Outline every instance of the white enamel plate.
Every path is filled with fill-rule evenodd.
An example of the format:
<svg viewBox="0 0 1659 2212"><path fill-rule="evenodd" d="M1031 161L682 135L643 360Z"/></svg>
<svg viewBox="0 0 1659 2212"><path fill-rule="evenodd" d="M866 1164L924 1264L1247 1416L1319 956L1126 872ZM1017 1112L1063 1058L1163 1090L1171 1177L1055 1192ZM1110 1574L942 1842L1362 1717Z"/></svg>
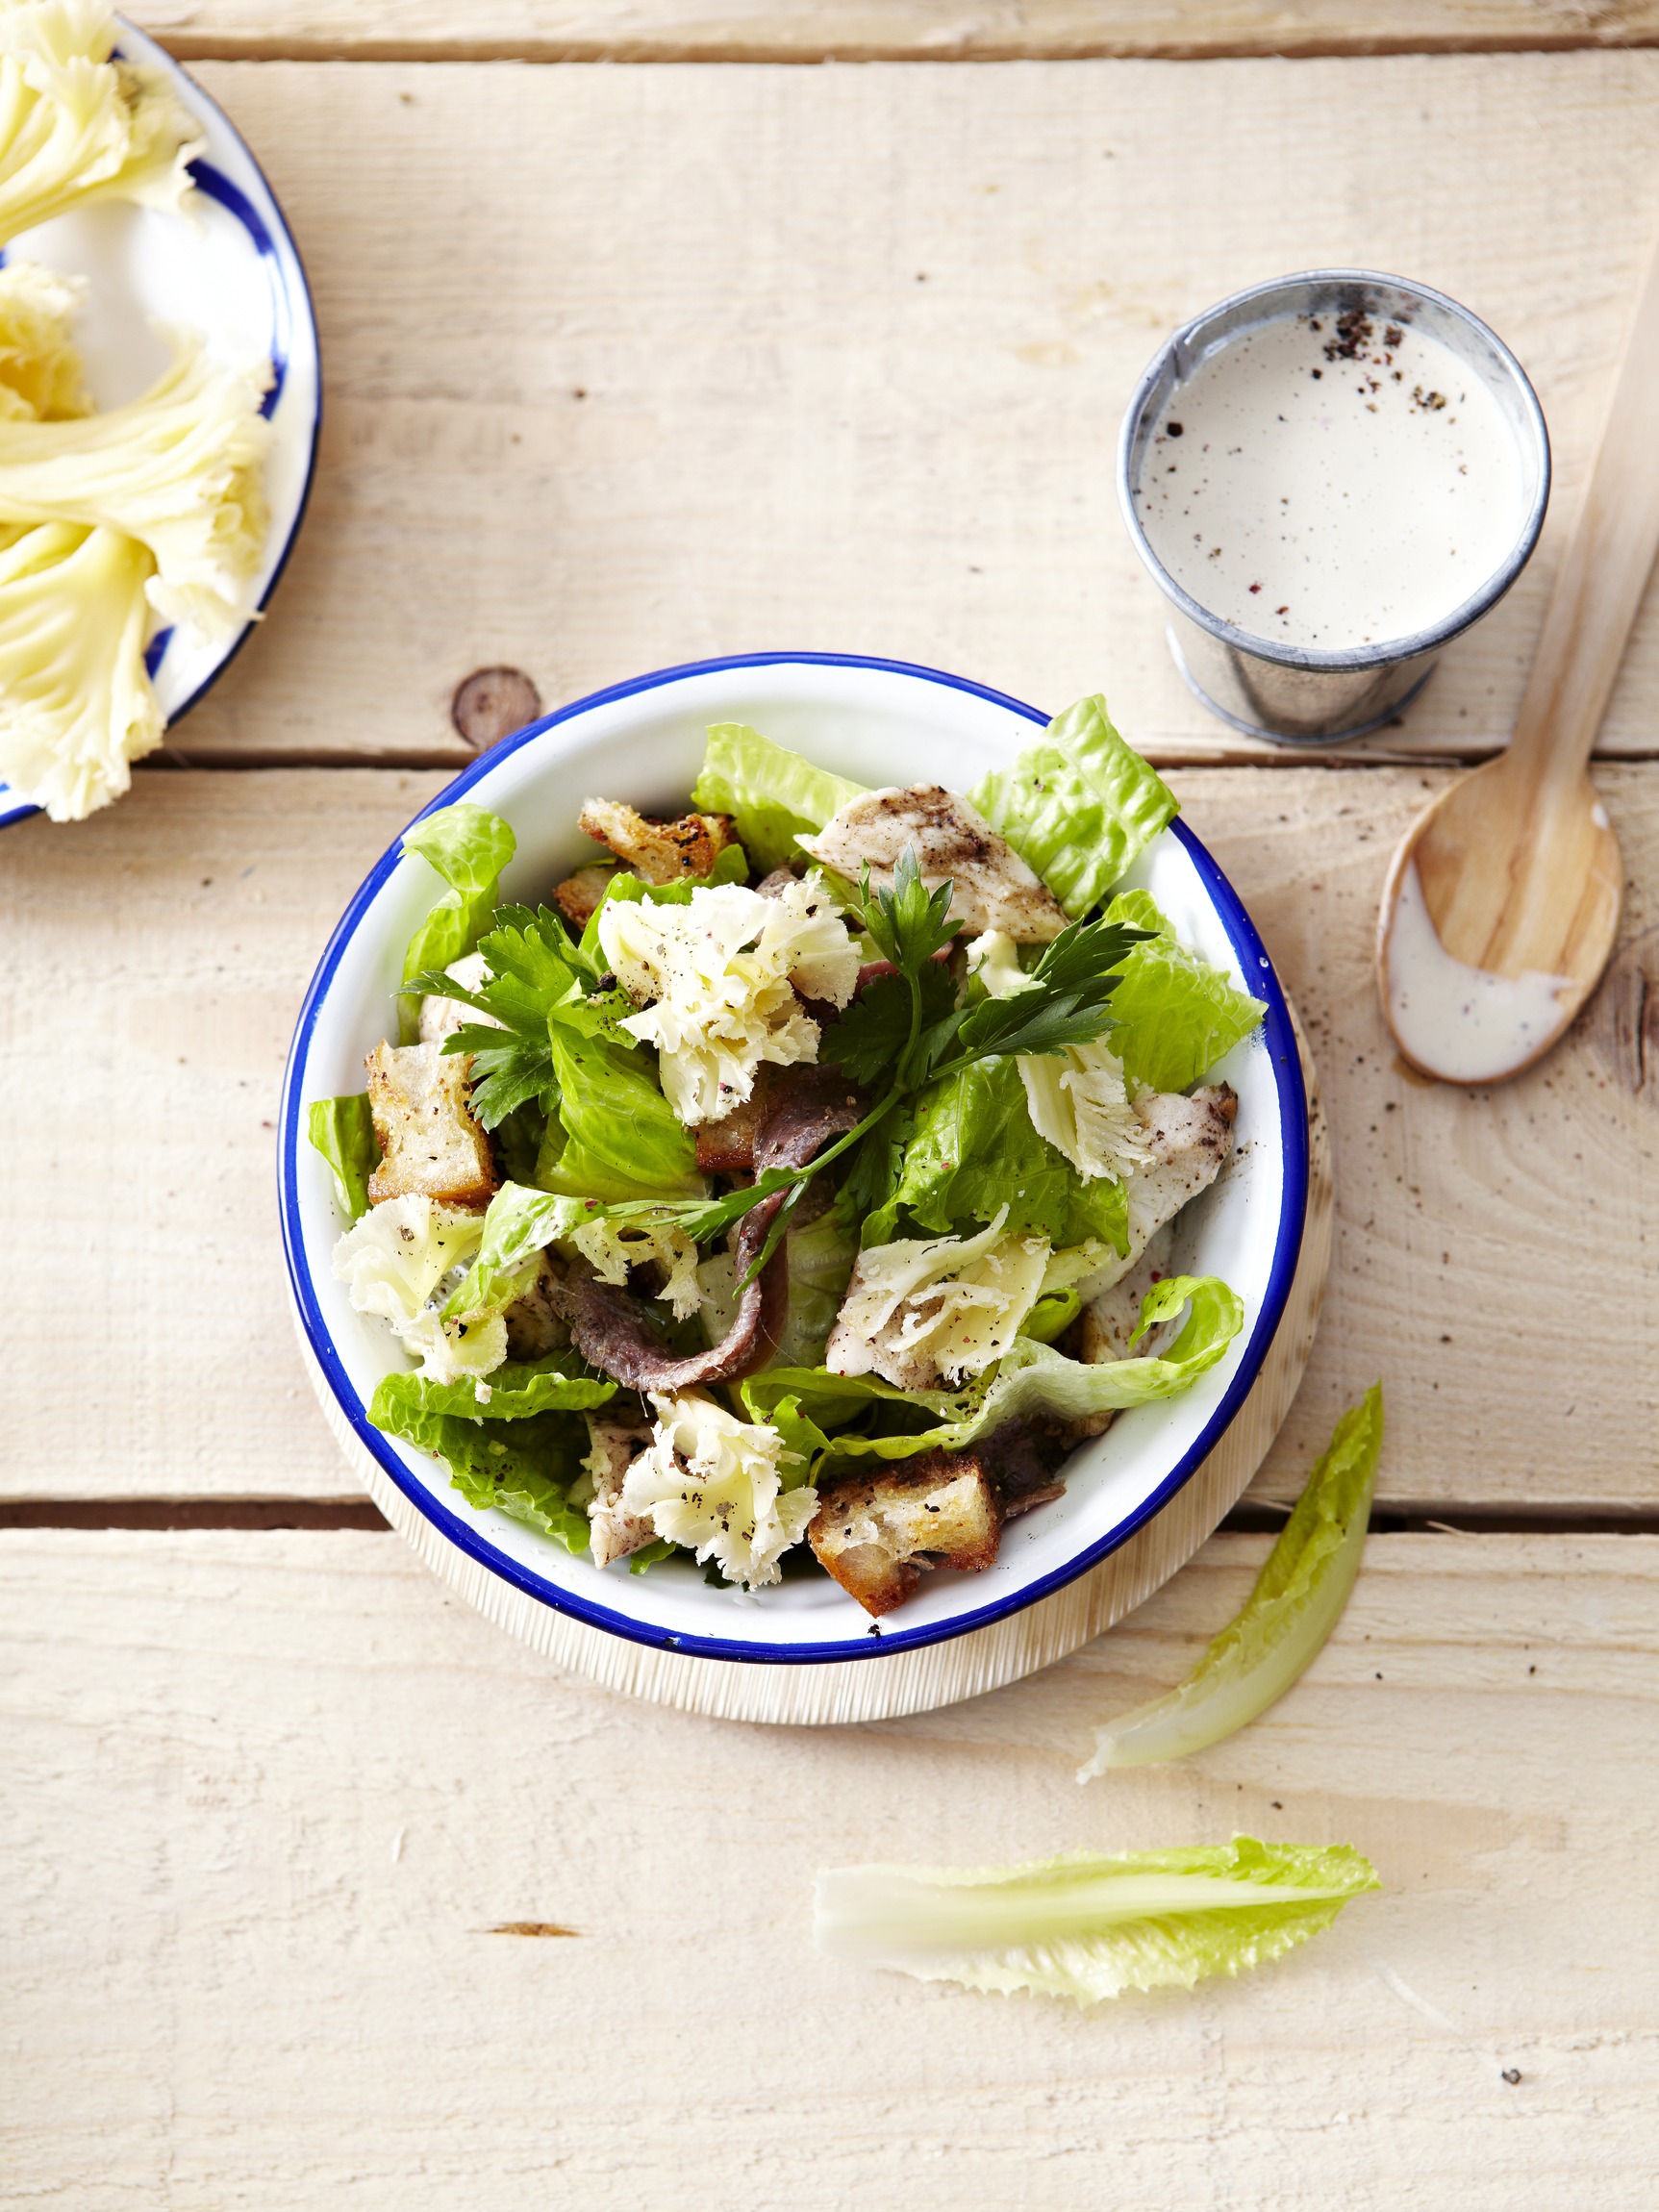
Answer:
<svg viewBox="0 0 1659 2212"><path fill-rule="evenodd" d="M224 113L156 42L123 21L116 54L164 69L208 143L190 169L197 189L181 214L110 201L60 218L12 241L7 255L90 279L89 296L76 327L91 391L101 410L138 397L167 365L170 354L155 324L190 327L204 334L211 352L231 366L268 356L275 378L264 407L275 433L264 476L271 526L253 598L263 610L280 576L302 520L315 459L321 406L320 364L314 315L302 264L283 214L255 159ZM245 639L249 625L230 641L208 645L184 631L163 630L152 639L146 656L160 703L170 725L202 696ZM0 783L0 827L38 811Z"/></svg>
<svg viewBox="0 0 1659 2212"><path fill-rule="evenodd" d="M279 1150L282 1218L297 1320L318 1393L349 1458L427 1557L461 1566L469 1597L563 1659L610 1679L618 1639L673 1665L802 1669L853 1663L855 1672L974 1632L1048 1597L1122 1546L1182 1489L1223 1435L1251 1390L1284 1311L1301 1244L1308 1188L1307 1104L1290 1016L1265 949L1236 895L1203 846L1177 821L1142 857L1129 878L1149 888L1187 942L1269 1005L1265 1025L1219 1067L1240 1096L1234 1152L1217 1184L1180 1215L1175 1266L1225 1278L1243 1298L1246 1322L1222 1360L1181 1397L1129 1411L1071 1460L1065 1497L1015 1522L987 1572L936 1571L876 1632L855 1601L828 1578L790 1579L750 1598L708 1586L690 1561L669 1560L642 1575L594 1566L496 1512L474 1513L450 1487L442 1464L374 1429L366 1414L378 1378L406 1360L384 1325L354 1311L331 1266L342 1224L327 1167L305 1140L310 1102L363 1088L363 1056L387 1035L405 946L440 888L428 865L394 844L365 878L324 954L300 1017L289 1067ZM518 841L502 897L535 903L589 853L575 817L591 792L667 814L682 811L702 760L708 723L736 719L865 785L934 780L964 790L1024 745L1044 717L997 693L923 668L837 656L768 655L664 671L572 705L503 742L440 793L434 810L464 797L505 816Z"/></svg>

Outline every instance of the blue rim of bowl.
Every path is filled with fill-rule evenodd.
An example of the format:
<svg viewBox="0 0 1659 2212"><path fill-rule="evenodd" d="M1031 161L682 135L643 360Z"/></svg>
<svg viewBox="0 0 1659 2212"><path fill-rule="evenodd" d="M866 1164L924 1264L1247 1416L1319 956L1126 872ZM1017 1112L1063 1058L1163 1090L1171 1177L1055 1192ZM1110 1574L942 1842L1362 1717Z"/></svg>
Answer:
<svg viewBox="0 0 1659 2212"><path fill-rule="evenodd" d="M453 1545L511 1586L571 1619L632 1643L694 1657L764 1665L803 1665L876 1659L889 1652L920 1649L991 1625L1051 1596L1120 1547L1170 1501L1213 1450L1245 1400L1284 1314L1301 1247L1308 1190L1307 1104L1294 1027L1281 987L1249 917L1206 847L1177 818L1169 827L1189 854L1222 921L1242 968L1268 1005L1263 1033L1272 1061L1280 1121L1283 1196L1266 1295L1237 1371L1210 1420L1161 1484L1114 1529L1057 1570L1002 1599L950 1620L913 1629L882 1627L882 1634L785 1647L662 1629L573 1594L498 1551L473 1523L439 1501L408 1473L390 1439L368 1422L337 1354L313 1289L298 1211L301 1091L315 1022L338 968L366 911L402 857L402 832L362 883L329 941L302 1005L288 1061L280 1120L278 1176L281 1227L290 1285L306 1343L355 1436L411 1504ZM931 667L885 658L816 652L767 652L717 658L664 668L590 694L509 735L456 777L415 817L416 821L456 802L507 756L560 725L594 710L689 678L742 669L790 666L835 666L901 675L969 694L1044 727L1050 717L1007 694Z"/></svg>
<svg viewBox="0 0 1659 2212"><path fill-rule="evenodd" d="M119 37L112 54L120 56L123 41L137 48L144 61L162 67L188 88L194 103L209 111L241 154L267 195L268 214L255 206L239 187L205 157L189 164L195 187L241 223L267 270L272 301L272 364L275 379L261 411L269 418L280 399L296 341L307 342L316 364L317 398L313 413L306 475L289 532L255 612L193 692L168 716L166 728L174 728L214 686L246 642L283 577L307 513L316 468L323 407L321 357L313 297L304 260L264 169L223 109L163 48L121 16ZM18 801L0 780L0 829L42 812L32 802ZM145 650L146 668L153 681L174 631L170 626L152 637ZM278 239L292 256L300 289L296 301L278 272Z"/></svg>

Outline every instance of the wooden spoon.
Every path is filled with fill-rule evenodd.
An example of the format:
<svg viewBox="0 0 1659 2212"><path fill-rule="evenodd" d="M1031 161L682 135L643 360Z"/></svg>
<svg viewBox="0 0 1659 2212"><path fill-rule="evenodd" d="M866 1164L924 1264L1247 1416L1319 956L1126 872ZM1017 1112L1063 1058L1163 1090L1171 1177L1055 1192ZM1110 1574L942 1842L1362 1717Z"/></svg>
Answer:
<svg viewBox="0 0 1659 2212"><path fill-rule="evenodd" d="M1588 772L1589 760L1659 544L1659 255L1657 249L1642 285L1583 503L1556 582L1510 744L1502 754L1452 784L1420 814L1394 855L1381 901L1376 974L1385 1016L1404 1057L1422 1072L1446 1081L1492 1083L1509 1079L1547 1052L1578 1014L1611 955L1620 920L1623 873L1619 842Z"/></svg>

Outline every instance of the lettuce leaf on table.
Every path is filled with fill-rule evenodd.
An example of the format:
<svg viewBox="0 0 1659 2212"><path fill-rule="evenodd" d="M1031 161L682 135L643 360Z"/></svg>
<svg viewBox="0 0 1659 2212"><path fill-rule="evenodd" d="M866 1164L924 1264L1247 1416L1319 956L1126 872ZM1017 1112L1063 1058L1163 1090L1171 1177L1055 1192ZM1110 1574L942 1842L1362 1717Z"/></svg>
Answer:
<svg viewBox="0 0 1659 2212"><path fill-rule="evenodd" d="M833 1870L818 1876L815 1928L817 1947L833 1955L984 1991L1051 1995L1088 2006L1131 1991L1192 1986L1208 1975L1237 1973L1283 1954L1329 1925L1352 1898L1381 1886L1370 1862L1349 1846L1305 1847L1235 1836L1229 1844L1111 1855L1082 1852L1011 1868L958 1870L874 1866Z"/></svg>
<svg viewBox="0 0 1659 2212"><path fill-rule="evenodd" d="M1077 919L1097 905L1139 855L1178 811L1178 802L1148 764L1123 741L1110 721L1103 696L1093 695L1069 707L1008 767L988 772L968 795L974 807L1045 882L1068 916Z"/></svg>
<svg viewBox="0 0 1659 2212"><path fill-rule="evenodd" d="M820 830L837 811L867 789L817 767L800 755L776 744L743 724L720 723L707 729L708 750L691 799L699 810L729 815L755 869L762 875L799 858L795 839L800 833Z"/></svg>
<svg viewBox="0 0 1659 2212"><path fill-rule="evenodd" d="M1373 1386L1361 1403L1345 1413L1270 1553L1244 1608L1212 1642L1194 1672L1178 1688L1135 1709L1096 1731L1095 1754L1077 1773L1080 1782L1112 1769L1183 1758L1229 1737L1268 1709L1299 1678L1329 1638L1347 1602L1363 1557L1383 1437L1384 1420L1380 1386Z"/></svg>
<svg viewBox="0 0 1659 2212"><path fill-rule="evenodd" d="M1130 1079L1161 1092L1186 1091L1263 1020L1267 1004L1239 990L1230 977L1182 945L1150 893L1137 889L1113 898L1106 917L1152 933L1132 949L1120 966L1111 1006L1116 1025L1108 1041Z"/></svg>

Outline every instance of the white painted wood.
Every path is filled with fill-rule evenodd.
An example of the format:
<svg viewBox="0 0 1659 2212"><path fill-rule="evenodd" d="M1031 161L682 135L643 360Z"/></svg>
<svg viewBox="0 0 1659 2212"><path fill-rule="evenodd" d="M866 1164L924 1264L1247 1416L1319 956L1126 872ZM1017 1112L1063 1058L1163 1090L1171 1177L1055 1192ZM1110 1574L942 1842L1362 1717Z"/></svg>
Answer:
<svg viewBox="0 0 1659 2212"><path fill-rule="evenodd" d="M1651 1793L1659 1650L1659 1545L1650 1539L1374 1538L1347 1617L1308 1677L1264 1721L1191 1764L1074 1784L1095 1721L1175 1677L1243 1597L1266 1540L1220 1538L1124 1628L1025 1684L925 1719L826 1731L744 1730L625 1701L554 1669L472 1616L387 1536L0 1533L5 1866L5 2198L93 2211L352 2204L365 2212L507 2212L549 2202L602 2212L831 2211L900 2199L918 2212L1069 2212L1110 2203L1171 2212L1457 2206L1464 2212L1649 2212L1659 2153L1651 1964L1659 1929ZM1080 2015L1050 2001L980 1998L822 1961L809 1948L810 1881L820 1867L877 1859L955 1864L1223 1839L1235 1830L1359 1846L1386 1882L1307 1949L1251 1978ZM577 1930L542 1941L487 1932L518 1922Z"/></svg>
<svg viewBox="0 0 1659 2212"><path fill-rule="evenodd" d="M1649 43L1659 38L1659 14L1647 0L1606 0L1592 9L1572 0L1306 0L1293 10L1245 0L143 0L128 12L182 57L639 60L996 59L1113 55L1176 56L1476 51Z"/></svg>
<svg viewBox="0 0 1659 2212"><path fill-rule="evenodd" d="M1559 509L1528 575L1486 625L1454 650L1404 724L1366 747L1481 753L1506 737L1659 195L1659 68L1646 52L1581 55L835 68L204 63L199 72L264 161L308 261L321 316L328 401L314 510L268 622L175 742L197 760L462 759L447 715L453 688L479 666L522 666L550 705L656 666L770 644L874 652L956 669L1051 709L1104 688L1129 734L1166 759L1240 758L1250 750L1198 708L1168 662L1156 591L1139 569L1117 511L1112 458L1120 411L1162 333L1240 284L1303 266L1355 260L1430 282L1466 300L1513 343L1539 385L1557 447ZM1606 750L1651 752L1659 684L1659 608L1650 595L1604 732Z"/></svg>
<svg viewBox="0 0 1659 2212"><path fill-rule="evenodd" d="M433 774L342 770L147 775L120 808L68 832L36 820L6 833L0 860L0 938L10 953L0 1006L0 1221L6 1225L9 1391L0 1494L13 1497L339 1496L352 1486L308 1392L292 1344L275 1221L273 1120L289 1032L307 979L352 888L441 780ZM1658 1470L1650 1410L1659 1343L1659 1187L1653 1174L1659 995L1659 767L1605 767L1598 777L1631 867L1624 949L1586 1018L1551 1062L1500 1093L1470 1095L1415 1082L1393 1059L1370 977L1370 938L1387 853L1438 778L1431 770L1184 770L1173 777L1187 816L1244 894L1304 1017L1325 1088L1336 1159L1336 1247L1329 1300L1303 1388L1257 1482L1257 1494L1294 1497L1339 1412L1380 1375L1390 1395L1383 1498L1419 1507L1650 1508Z"/></svg>

